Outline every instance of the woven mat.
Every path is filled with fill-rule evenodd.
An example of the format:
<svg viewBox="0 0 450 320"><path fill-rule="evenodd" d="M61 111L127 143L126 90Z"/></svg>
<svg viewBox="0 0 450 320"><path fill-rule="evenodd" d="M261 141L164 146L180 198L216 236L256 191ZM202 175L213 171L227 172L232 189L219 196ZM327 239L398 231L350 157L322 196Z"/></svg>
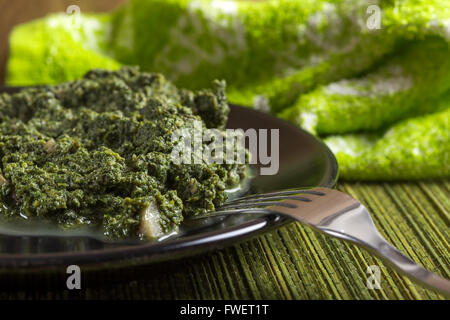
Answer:
<svg viewBox="0 0 450 320"><path fill-rule="evenodd" d="M77 292L65 290L62 279L43 279L38 283L24 279L25 287L19 290L14 290L14 283L7 291L0 289L0 299L22 298L29 299L62 299L66 298L89 299L311 299L443 299L443 297L412 283L366 252L350 244L327 237L297 223L292 223L275 231L219 251L155 267L144 266L115 271L103 271L86 277L83 281L84 288ZM341 182L338 188L363 202L372 214L374 220L382 235L403 252L427 268L450 279L449 229L450 181L445 181L396 183L353 183ZM381 289L375 290L367 288L367 267L379 266Z"/></svg>

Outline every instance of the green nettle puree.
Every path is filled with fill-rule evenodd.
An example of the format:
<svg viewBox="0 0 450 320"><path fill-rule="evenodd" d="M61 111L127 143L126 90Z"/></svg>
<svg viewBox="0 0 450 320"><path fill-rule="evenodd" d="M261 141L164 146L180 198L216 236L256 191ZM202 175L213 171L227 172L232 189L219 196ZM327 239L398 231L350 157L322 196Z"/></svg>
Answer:
<svg viewBox="0 0 450 320"><path fill-rule="evenodd" d="M56 14L18 26L11 32L7 82L11 85L50 84L79 78L90 68L118 69L121 65L138 65L146 71L163 73L177 85L191 89L204 88L214 79L227 80L227 95L230 102L267 110L304 128L322 138L336 153L342 178L380 180L450 177L449 155L450 151L449 116L450 98L450 4L444 0L273 0L258 2L227 0L132 0L115 11L109 14L72 16Z"/></svg>
<svg viewBox="0 0 450 320"><path fill-rule="evenodd" d="M229 109L224 92L224 82L214 81L211 89L194 92L177 88L160 74L140 73L136 68L123 68L118 71L92 70L79 80L58 85L26 89L14 94L1 94L0 98L1 216L9 220L32 220L37 217L55 222L65 230L84 226L98 230L111 239L135 237L154 238L176 229L185 216L197 215L213 209L227 199L226 189L236 187L244 177L245 164L229 164L174 164L170 155L175 143L171 136L174 130L191 127L200 120L204 127L224 130Z"/></svg>

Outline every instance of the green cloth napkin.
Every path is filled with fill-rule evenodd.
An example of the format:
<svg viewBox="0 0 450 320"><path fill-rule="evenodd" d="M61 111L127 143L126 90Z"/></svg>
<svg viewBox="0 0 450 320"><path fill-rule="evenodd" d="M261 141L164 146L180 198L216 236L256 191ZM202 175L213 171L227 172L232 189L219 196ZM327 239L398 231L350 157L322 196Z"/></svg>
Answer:
<svg viewBox="0 0 450 320"><path fill-rule="evenodd" d="M12 85L52 84L79 78L90 68L116 69L125 64L139 65L144 70L164 73L178 85L194 89L205 87L215 78L225 79L228 84L228 95L231 102L255 107L278 115L321 137L337 155L341 177L348 179L383 180L450 177L450 127L450 7L445 0L338 0L266 1L257 3L226 0L133 0L113 13L94 15L76 15L56 14L18 26L11 32L7 84Z"/></svg>

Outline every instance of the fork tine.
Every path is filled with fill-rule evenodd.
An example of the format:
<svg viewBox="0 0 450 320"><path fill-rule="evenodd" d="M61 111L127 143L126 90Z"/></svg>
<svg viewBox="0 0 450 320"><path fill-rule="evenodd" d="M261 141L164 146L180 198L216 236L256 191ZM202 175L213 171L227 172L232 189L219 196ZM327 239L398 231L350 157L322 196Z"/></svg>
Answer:
<svg viewBox="0 0 450 320"><path fill-rule="evenodd" d="M311 202L312 200L308 198L300 196L292 196L289 195L285 196L270 196L258 198L243 199L241 198L230 201L225 203L222 207L227 206L231 204L235 204L243 202L248 203L254 203L264 201L286 200L288 199L302 201L307 202Z"/></svg>
<svg viewBox="0 0 450 320"><path fill-rule="evenodd" d="M293 209L298 207L298 206L292 203L283 202L275 201L253 201L251 202L242 202L226 204L225 204L217 209L221 210L225 209L227 210L229 209L250 208L266 207L271 206L278 206Z"/></svg>
<svg viewBox="0 0 450 320"><path fill-rule="evenodd" d="M239 214L252 213L259 214L257 213L264 214L269 214L274 213L273 211L262 208L243 208L239 209L225 209L211 212L204 214L203 214L196 216L189 217L189 220L201 220L209 218L214 218L219 217L230 216Z"/></svg>
<svg viewBox="0 0 450 320"><path fill-rule="evenodd" d="M255 199L275 197L279 196L280 197L298 194L306 194L318 196L324 196L325 194L326 193L320 191L314 190L303 190L300 189L296 190L285 190L279 191L253 195L241 197L230 201L230 203L238 201L242 201L246 200ZM300 200L302 199L297 199Z"/></svg>

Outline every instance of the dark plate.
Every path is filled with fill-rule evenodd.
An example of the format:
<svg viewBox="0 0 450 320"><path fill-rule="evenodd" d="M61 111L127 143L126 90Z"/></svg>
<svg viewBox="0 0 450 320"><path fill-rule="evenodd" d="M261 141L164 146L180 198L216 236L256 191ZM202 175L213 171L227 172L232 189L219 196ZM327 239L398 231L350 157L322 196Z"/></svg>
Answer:
<svg viewBox="0 0 450 320"><path fill-rule="evenodd" d="M231 243L259 234L280 226L290 220L278 216L260 217L252 215L241 215L220 220L209 226L187 233L176 239L157 242L104 242L94 237L82 235L69 235L65 236L52 234L0 232L0 268L12 271L18 268L53 267L75 264L98 268L106 266L121 266L129 264L152 263L176 259L227 246ZM280 167L278 174L274 176L257 176L251 180L249 193L266 192L280 189L322 186L333 187L337 179L338 168L335 158L331 152L324 144L308 133L284 121L263 113L247 108L231 106L228 128L279 129L280 137L279 155ZM15 89L0 89L0 92L11 91Z"/></svg>

